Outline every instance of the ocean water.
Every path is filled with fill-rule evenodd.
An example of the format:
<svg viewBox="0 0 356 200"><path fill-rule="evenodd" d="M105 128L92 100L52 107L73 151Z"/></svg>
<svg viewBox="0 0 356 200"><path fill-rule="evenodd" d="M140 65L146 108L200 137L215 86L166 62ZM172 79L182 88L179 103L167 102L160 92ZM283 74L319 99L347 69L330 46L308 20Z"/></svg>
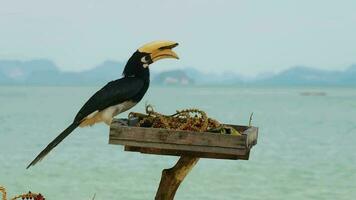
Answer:
<svg viewBox="0 0 356 200"><path fill-rule="evenodd" d="M278 199L299 200L304 199L323 200L332 199L345 200L356 199L356 88L256 87L163 87L153 86L140 104L135 107L134 111L143 112L145 103L153 104L158 112L172 113L177 109L193 107L203 109L212 117L226 123L247 124L250 113L254 112L253 125L260 127L258 143L252 150L249 161L241 161L201 159L185 180L177 192L176 199L208 200L227 199L259 200ZM90 128L78 129L74 132L41 162L27 171L25 167L57 134L69 124L82 104L96 91L99 87L0 87L0 184L6 187L10 196L28 191L41 192L49 199L59 200L64 199L89 200L96 194L96 199L153 199L160 179L162 169L171 167L176 161L178 157L147 155L130 152L124 152L122 146L108 145L108 126L98 125ZM326 92L326 96L303 96L299 94L306 91ZM120 117L127 117L126 112Z"/></svg>

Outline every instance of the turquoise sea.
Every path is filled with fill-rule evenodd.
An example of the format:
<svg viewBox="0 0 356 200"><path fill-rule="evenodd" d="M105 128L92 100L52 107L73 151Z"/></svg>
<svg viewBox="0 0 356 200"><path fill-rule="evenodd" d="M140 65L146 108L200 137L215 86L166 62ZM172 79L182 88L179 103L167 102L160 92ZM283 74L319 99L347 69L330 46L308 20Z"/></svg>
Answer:
<svg viewBox="0 0 356 200"><path fill-rule="evenodd" d="M143 113L145 102L153 104L158 112L173 113L177 109L193 107L203 109L212 117L226 123L247 124L250 113L254 112L253 125L260 127L258 143L253 149L249 161L241 161L201 159L180 187L176 195L176 200L230 200L234 199L255 200L308 200L347 200L356 199L356 88L275 87L164 87L152 86L142 102L132 110ZM89 200L96 194L96 200L113 199L153 199L160 179L162 169L170 167L176 162L178 157L146 155L136 153L124 152L121 146L108 145L108 127L102 124L91 128L78 129L37 165L26 171L26 166L57 134L69 124L81 106L99 87L4 87L0 88L0 184L6 187L10 196L28 191L41 192L49 199L56 200L64 199ZM304 96L299 93L310 92L325 92L326 96ZM126 112L120 117L127 117Z"/></svg>

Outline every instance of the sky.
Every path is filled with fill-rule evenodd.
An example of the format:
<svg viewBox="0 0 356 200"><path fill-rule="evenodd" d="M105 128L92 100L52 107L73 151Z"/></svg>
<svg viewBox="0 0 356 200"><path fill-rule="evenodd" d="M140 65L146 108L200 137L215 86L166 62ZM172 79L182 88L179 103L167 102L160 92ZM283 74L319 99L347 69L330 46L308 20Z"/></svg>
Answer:
<svg viewBox="0 0 356 200"><path fill-rule="evenodd" d="M356 1L340 0L336 1L316 0L271 0L267 1L247 0L149 0L112 1L68 0L55 1L41 0L22 1L18 0L0 0L0 59L14 59L27 60L44 58L53 60L63 71L80 71L92 68L106 60L126 61L138 47L145 43L155 40L173 40L181 45L175 49L181 60L162 60L152 66L156 71L190 67L206 72L233 72L247 76L280 71L298 65L304 65L322 69L341 70L356 63Z"/></svg>

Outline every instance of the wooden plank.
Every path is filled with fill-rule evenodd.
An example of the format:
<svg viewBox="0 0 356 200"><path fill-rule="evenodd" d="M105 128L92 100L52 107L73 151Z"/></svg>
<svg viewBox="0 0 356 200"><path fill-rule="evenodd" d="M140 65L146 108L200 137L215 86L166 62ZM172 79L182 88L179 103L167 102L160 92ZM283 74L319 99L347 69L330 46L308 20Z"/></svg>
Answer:
<svg viewBox="0 0 356 200"><path fill-rule="evenodd" d="M246 149L229 148L221 147L200 146L185 145L177 144L154 143L150 142L139 142L127 140L110 140L109 144L118 144L123 145L140 147L155 148L163 149L180 150L191 151L195 152L214 153L226 154L235 155L245 155L247 151Z"/></svg>
<svg viewBox="0 0 356 200"><path fill-rule="evenodd" d="M245 134L238 136L227 135L215 133L201 132L193 132L173 130L152 128L133 127L123 126L115 124L112 124L110 131L110 139L115 139L130 140L140 142L153 142L171 144L179 144L199 146L221 147L240 148L245 148L248 146Z"/></svg>
<svg viewBox="0 0 356 200"><path fill-rule="evenodd" d="M243 133L241 136L226 135L217 133L203 132L194 132L177 130L173 130L154 128L148 128L131 126L127 126L127 124L133 125L138 122L124 120L114 120L110 128L109 144L115 144L124 145L126 151L131 151L149 154L182 156L189 156L206 158L227 159L241 159L248 160L249 158L250 149L257 143L258 132L258 128L254 127L241 126L237 125L229 125Z"/></svg>
<svg viewBox="0 0 356 200"><path fill-rule="evenodd" d="M245 138L246 142L246 146L250 148L256 144L257 144L258 130L258 128L256 127L251 127L238 125L230 124L223 124L229 126L230 126L234 128L244 135L248 135L249 139ZM129 127L137 128L141 129L143 127L135 127L138 121L137 119L131 119L130 121L126 119L114 119L113 123L112 125L118 127L116 128L127 127L129 123L130 125ZM171 135L171 133L180 132L188 132L194 134L196 134L196 132L183 131L171 130L167 130ZM158 130L163 130L161 129L151 128L147 128L153 131ZM207 134L205 133L216 135L216 133L204 132L200 134ZM223 136L228 137L235 137L237 136L225 135ZM237 138L232 138L235 139Z"/></svg>
<svg viewBox="0 0 356 200"><path fill-rule="evenodd" d="M135 147L133 146L125 146L125 151L138 152L145 154L163 155L178 156L188 156L204 158L219 159L226 159L235 160L239 159L244 160L248 160L249 155L249 151L247 154L243 155L235 155L223 154L211 153L197 152L181 150L160 149L156 148Z"/></svg>
<svg viewBox="0 0 356 200"><path fill-rule="evenodd" d="M257 144L258 130L258 128L254 127L249 127L244 133L247 137L247 142L246 140L247 148L250 149L255 145Z"/></svg>

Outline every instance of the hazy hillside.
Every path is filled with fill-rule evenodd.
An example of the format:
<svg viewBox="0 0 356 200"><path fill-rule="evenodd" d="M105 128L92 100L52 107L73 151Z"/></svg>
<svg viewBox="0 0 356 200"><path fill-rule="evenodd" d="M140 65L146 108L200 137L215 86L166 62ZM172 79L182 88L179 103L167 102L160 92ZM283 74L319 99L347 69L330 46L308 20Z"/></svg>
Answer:
<svg viewBox="0 0 356 200"><path fill-rule="evenodd" d="M60 71L56 65L52 62L48 60L18 61L16 60L0 60L0 84L22 84L45 85L89 85L104 84L110 80L114 80L121 76L124 64L119 62L111 61L106 61L101 64L90 70L79 72L64 72Z"/></svg>
<svg viewBox="0 0 356 200"><path fill-rule="evenodd" d="M356 85L356 65L354 65L343 71L329 71L317 69L301 66L294 67L275 75L268 78L255 80L254 83L266 84L279 85L283 84L284 85Z"/></svg>
<svg viewBox="0 0 356 200"><path fill-rule="evenodd" d="M204 85L208 84L223 85L239 84L262 85L339 85L356 86L356 65L354 65L343 71L328 71L302 66L298 66L267 77L263 76L259 76L252 80L245 80L237 74L232 72L226 72L221 74L207 73L203 73L193 68L187 68L183 70L173 70L161 72L151 72L152 83L156 84L173 85L185 85L189 84ZM61 72L53 61L42 59L28 61L8 60L0 60L0 84L3 85L92 85L102 85L111 80L114 80L120 77L125 63L114 61L106 61L90 70L79 72Z"/></svg>

